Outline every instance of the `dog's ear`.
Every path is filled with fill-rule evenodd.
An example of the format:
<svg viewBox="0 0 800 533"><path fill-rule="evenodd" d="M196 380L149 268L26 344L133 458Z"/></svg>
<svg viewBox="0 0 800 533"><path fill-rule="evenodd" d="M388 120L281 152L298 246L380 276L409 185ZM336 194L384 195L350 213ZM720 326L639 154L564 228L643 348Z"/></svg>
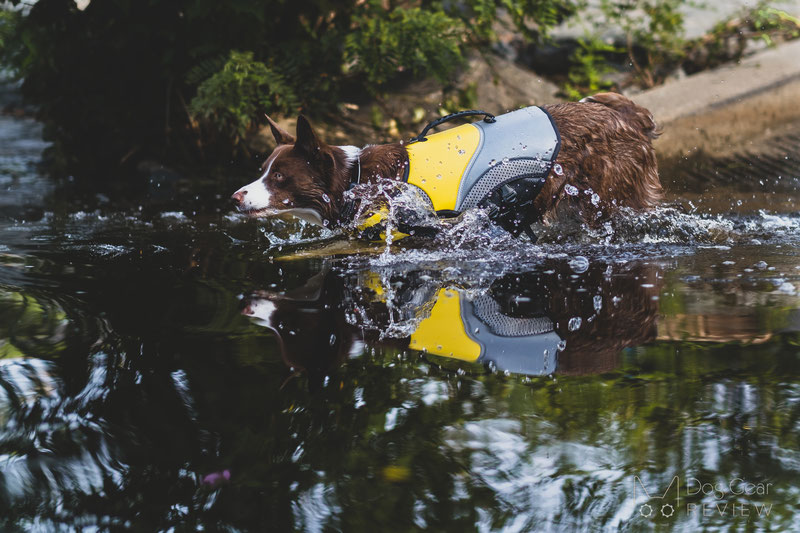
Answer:
<svg viewBox="0 0 800 533"><path fill-rule="evenodd" d="M279 127L269 116L265 114L265 116L269 124L272 133L275 140L278 145L288 144L292 144L295 142L295 138L290 134L284 130Z"/></svg>
<svg viewBox="0 0 800 533"><path fill-rule="evenodd" d="M321 156L323 144L319 139L308 120L302 115L298 115L296 134L297 140L295 146L304 152L310 158L315 159Z"/></svg>

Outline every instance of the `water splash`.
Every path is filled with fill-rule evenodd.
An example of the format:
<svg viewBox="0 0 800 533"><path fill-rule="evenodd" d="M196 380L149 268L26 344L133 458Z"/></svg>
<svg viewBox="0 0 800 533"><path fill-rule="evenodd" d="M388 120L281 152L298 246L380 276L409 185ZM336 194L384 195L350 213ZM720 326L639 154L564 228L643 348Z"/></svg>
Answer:
<svg viewBox="0 0 800 533"><path fill-rule="evenodd" d="M703 214L669 206L640 211L624 208L592 225L583 222L573 213L561 214L556 222L533 224L538 241L534 244L524 236L515 238L492 223L486 213L479 209L472 209L452 218L438 218L425 194L417 188L402 182L383 180L373 184L362 184L345 193L346 199L354 200L357 206L353 219L338 230L316 227L301 221L272 220L261 228L271 250L293 249L344 236L350 239L382 243L377 258L367 249L369 263L376 267L409 264L431 264L443 261L455 261L468 265L510 263L521 267L528 267L545 259L583 256L589 259L626 255L628 259L689 254L703 246L728 246L769 242L797 242L800 234L800 215L760 212L748 214ZM584 190L591 198L593 204L602 204L602 199L594 191ZM575 194L582 192L575 187Z"/></svg>

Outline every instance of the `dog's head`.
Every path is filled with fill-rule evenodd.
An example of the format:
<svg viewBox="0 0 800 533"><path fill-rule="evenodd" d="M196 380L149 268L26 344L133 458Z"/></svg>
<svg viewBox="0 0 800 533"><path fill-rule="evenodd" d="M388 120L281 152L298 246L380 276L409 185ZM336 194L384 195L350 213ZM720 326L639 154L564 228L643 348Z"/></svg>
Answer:
<svg viewBox="0 0 800 533"><path fill-rule="evenodd" d="M306 374L310 390L315 391L321 388L324 378L349 357L359 356L364 350L363 337L358 329L348 323L341 303L348 300L342 278L324 270L306 281L305 285L286 291L276 292L263 290L254 292L244 303L242 314L252 320L256 325L267 328L274 333L282 359L293 375Z"/></svg>
<svg viewBox="0 0 800 533"><path fill-rule="evenodd" d="M321 141L306 118L300 115L297 122L296 137L283 130L267 116L277 147L261 166L261 177L235 192L232 197L239 211L255 217L282 215L292 215L319 225L324 225L324 221L335 221L338 216L343 194L349 180L349 171L357 152L355 148L331 146Z"/></svg>

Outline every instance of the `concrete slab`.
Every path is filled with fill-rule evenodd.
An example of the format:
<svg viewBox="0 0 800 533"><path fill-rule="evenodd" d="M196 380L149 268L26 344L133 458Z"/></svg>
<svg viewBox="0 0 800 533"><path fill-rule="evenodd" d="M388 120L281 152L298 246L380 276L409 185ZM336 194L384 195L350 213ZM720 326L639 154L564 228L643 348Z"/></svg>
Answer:
<svg viewBox="0 0 800 533"><path fill-rule="evenodd" d="M717 69L696 74L638 94L633 97L636 102L652 111L657 122L663 126L664 134L656 143L656 148L662 157L673 155L685 155L699 149L721 152L736 150L742 141L759 132L773 132L800 119L800 39L754 55L743 60L739 64L724 66Z"/></svg>

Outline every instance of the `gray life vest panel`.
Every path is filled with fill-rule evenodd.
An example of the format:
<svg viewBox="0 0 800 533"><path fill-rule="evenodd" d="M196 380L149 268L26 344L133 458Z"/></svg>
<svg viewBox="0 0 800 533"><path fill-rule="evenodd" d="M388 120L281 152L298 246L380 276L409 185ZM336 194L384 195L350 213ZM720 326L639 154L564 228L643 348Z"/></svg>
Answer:
<svg viewBox="0 0 800 533"><path fill-rule="evenodd" d="M499 207L504 206L507 213L515 209L530 208L546 177L554 164L560 148L560 135L549 114L537 105L496 116L494 122L482 121L463 125L425 137L423 141L413 142L406 146L410 157L405 181L422 189L427 195L436 211L440 213L459 213L470 208L491 204ZM526 180L526 186L520 187L522 179Z"/></svg>

